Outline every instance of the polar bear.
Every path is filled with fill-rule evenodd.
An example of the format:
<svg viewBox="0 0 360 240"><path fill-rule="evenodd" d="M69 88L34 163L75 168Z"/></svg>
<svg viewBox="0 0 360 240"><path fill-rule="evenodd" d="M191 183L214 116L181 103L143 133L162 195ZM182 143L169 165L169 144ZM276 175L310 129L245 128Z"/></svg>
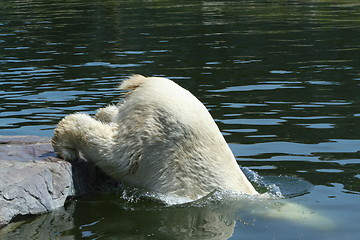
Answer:
<svg viewBox="0 0 360 240"><path fill-rule="evenodd" d="M87 160L92 162L103 170L107 174L129 186L164 195L189 199L190 201L198 199L216 190L233 192L237 194L258 195L256 191L239 167L229 147L212 117L204 105L192 94L169 79L158 77L146 77L139 75L134 75L120 85L120 90L127 90L124 100L116 106L110 106L99 109L95 117L79 113L69 115L62 119L55 130L52 142L55 152L66 160L71 161L77 159L80 152Z"/></svg>

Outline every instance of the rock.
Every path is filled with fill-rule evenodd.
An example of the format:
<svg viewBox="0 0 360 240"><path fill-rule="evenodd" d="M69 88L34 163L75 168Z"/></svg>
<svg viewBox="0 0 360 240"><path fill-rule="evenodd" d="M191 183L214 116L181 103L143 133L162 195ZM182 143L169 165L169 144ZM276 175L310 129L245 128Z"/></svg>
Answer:
<svg viewBox="0 0 360 240"><path fill-rule="evenodd" d="M70 163L56 157L51 145L49 138L30 136L0 136L0 227L8 224L11 220L17 216L32 215L48 212L62 207L69 197L74 197L89 193L99 188L110 184L112 185L116 183L106 176L97 168L84 160L73 163Z"/></svg>

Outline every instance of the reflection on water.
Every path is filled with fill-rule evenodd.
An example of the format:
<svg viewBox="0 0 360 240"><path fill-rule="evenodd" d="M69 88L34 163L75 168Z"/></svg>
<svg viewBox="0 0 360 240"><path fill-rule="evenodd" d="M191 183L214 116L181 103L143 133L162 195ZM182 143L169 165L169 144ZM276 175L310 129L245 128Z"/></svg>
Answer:
<svg viewBox="0 0 360 240"><path fill-rule="evenodd" d="M112 196L108 197L104 195L98 199L86 200L80 200L69 205L52 213L43 215L35 218L32 221L23 223L14 231L10 231L11 225L6 228L0 236L9 239L17 238L32 239L48 239L49 235L52 238L76 239L80 237L87 239L96 239L103 237L107 239L117 239L121 238L132 239L146 239L157 235L156 239L226 239L232 236L233 230L235 225L234 214L225 209L220 210L210 206L200 207L176 207L172 208L145 202L139 203L130 203L126 201L122 201ZM89 208L94 209L89 213Z"/></svg>
<svg viewBox="0 0 360 240"><path fill-rule="evenodd" d="M105 194L89 199L81 199L51 213L42 215L25 222L13 223L0 231L0 236L9 239L17 238L36 239L55 239L76 239L80 238L91 239L103 238L108 239L185 239L227 239L232 236L237 223L244 226L264 225L270 224L276 227L290 225L294 223L307 228L312 232L320 231L328 235L334 227L333 221L328 219L309 209L285 201L255 198L241 198L219 193L214 193L206 198L193 203L188 203L184 205L168 206L161 205L145 199L133 201L124 200L113 194ZM239 236L247 236L251 232L245 231ZM284 233L283 236L289 236L289 233ZM273 221L267 221L268 217Z"/></svg>
<svg viewBox="0 0 360 240"><path fill-rule="evenodd" d="M50 213L28 219L27 221L22 221L11 223L7 226L0 230L0 239L27 239L31 240L40 239L58 239L60 232L68 231L74 227L74 221L73 216L75 208L75 203L72 203L65 208L61 208L54 211ZM64 234L60 239L77 239L70 235L66 238Z"/></svg>
<svg viewBox="0 0 360 240"><path fill-rule="evenodd" d="M246 0L242 1L160 1L70 0L64 1L52 0L11 1L5 0L0 2L0 135L21 135L26 134L51 136L55 125L66 114L81 111L92 113L98 108L118 100L117 84L130 74L156 75L169 77L196 95L208 108L225 136L241 165L255 171L262 176L293 176L309 182L314 186L307 194L293 197L292 201L317 209L338 220L341 227L328 237L318 233L307 239L356 239L359 233L356 223L360 222L358 205L360 188L360 155L359 151L360 83L360 4L359 0L267 1ZM125 211L114 217L110 211L99 211L101 205L110 210L111 202L95 202L91 207L97 217L90 211L76 211L69 216L76 219L72 234L77 238L92 238L79 230L79 226L92 223L105 236L111 236L111 221L118 224L118 233L123 232L134 213ZM250 238L263 238L270 235L278 239L289 239L284 236L312 236L312 232L296 225L281 229L282 221L259 219L253 224L242 224L239 219L230 217L232 230L224 231L236 239L246 236ZM134 217L132 224L137 224L149 230L157 228L151 224ZM183 214L177 211L166 210L172 221ZM63 232L62 225L51 222L55 231ZM85 202L80 204L86 209L90 208ZM192 210L182 210L190 214Z"/></svg>

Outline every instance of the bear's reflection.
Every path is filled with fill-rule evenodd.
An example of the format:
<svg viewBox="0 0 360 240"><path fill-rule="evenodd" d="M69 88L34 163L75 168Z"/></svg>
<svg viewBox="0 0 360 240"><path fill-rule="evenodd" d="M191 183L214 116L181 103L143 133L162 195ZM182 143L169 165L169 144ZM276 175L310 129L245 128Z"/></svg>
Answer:
<svg viewBox="0 0 360 240"><path fill-rule="evenodd" d="M213 193L204 198L197 201L180 205L166 206L147 198L139 200L138 198L123 198L116 194L110 193L71 201L66 207L48 214L42 215L28 222L14 223L0 230L0 239L220 239L229 239L233 234L236 222L241 223L238 227L246 225L261 227L272 225L282 229L287 224L295 224L321 230L328 230L334 228L334 222L308 208L285 199L274 199L243 197ZM136 199L138 201L130 201Z"/></svg>
<svg viewBox="0 0 360 240"><path fill-rule="evenodd" d="M94 202L88 201L78 202L74 215L75 223L78 229L84 233L92 234L94 238L103 236L107 239L147 239L151 238L160 239L227 239L232 236L235 225L235 219L234 214L223 209L217 209L216 206L208 205L193 207L188 205L167 207L151 201L140 201L136 203L132 203L115 200L104 199Z"/></svg>
<svg viewBox="0 0 360 240"><path fill-rule="evenodd" d="M51 213L42 215L29 222L23 223L14 230L10 226L6 229L0 230L0 239L96 239L100 238L107 239L227 239L232 236L236 222L234 215L229 211L222 209L218 209L214 206L193 207L189 206L179 206L167 207L163 205L149 201L140 201L137 203L131 203L116 199L108 200L110 199L102 195L99 199L83 200L74 201L64 208L60 209Z"/></svg>

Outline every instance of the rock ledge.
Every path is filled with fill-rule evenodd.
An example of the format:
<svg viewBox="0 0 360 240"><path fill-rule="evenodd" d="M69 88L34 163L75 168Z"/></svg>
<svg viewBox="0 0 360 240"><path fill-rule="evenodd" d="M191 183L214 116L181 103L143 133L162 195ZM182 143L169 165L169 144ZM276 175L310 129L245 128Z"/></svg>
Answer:
<svg viewBox="0 0 360 240"><path fill-rule="evenodd" d="M66 200L70 197L78 196L92 192L108 184L112 181L95 167L91 164L85 161L70 163L56 157L56 155L53 151L49 138L33 136L4 136L0 135L0 227L4 226L17 216L22 215L29 215L40 214L48 212L63 206Z"/></svg>

